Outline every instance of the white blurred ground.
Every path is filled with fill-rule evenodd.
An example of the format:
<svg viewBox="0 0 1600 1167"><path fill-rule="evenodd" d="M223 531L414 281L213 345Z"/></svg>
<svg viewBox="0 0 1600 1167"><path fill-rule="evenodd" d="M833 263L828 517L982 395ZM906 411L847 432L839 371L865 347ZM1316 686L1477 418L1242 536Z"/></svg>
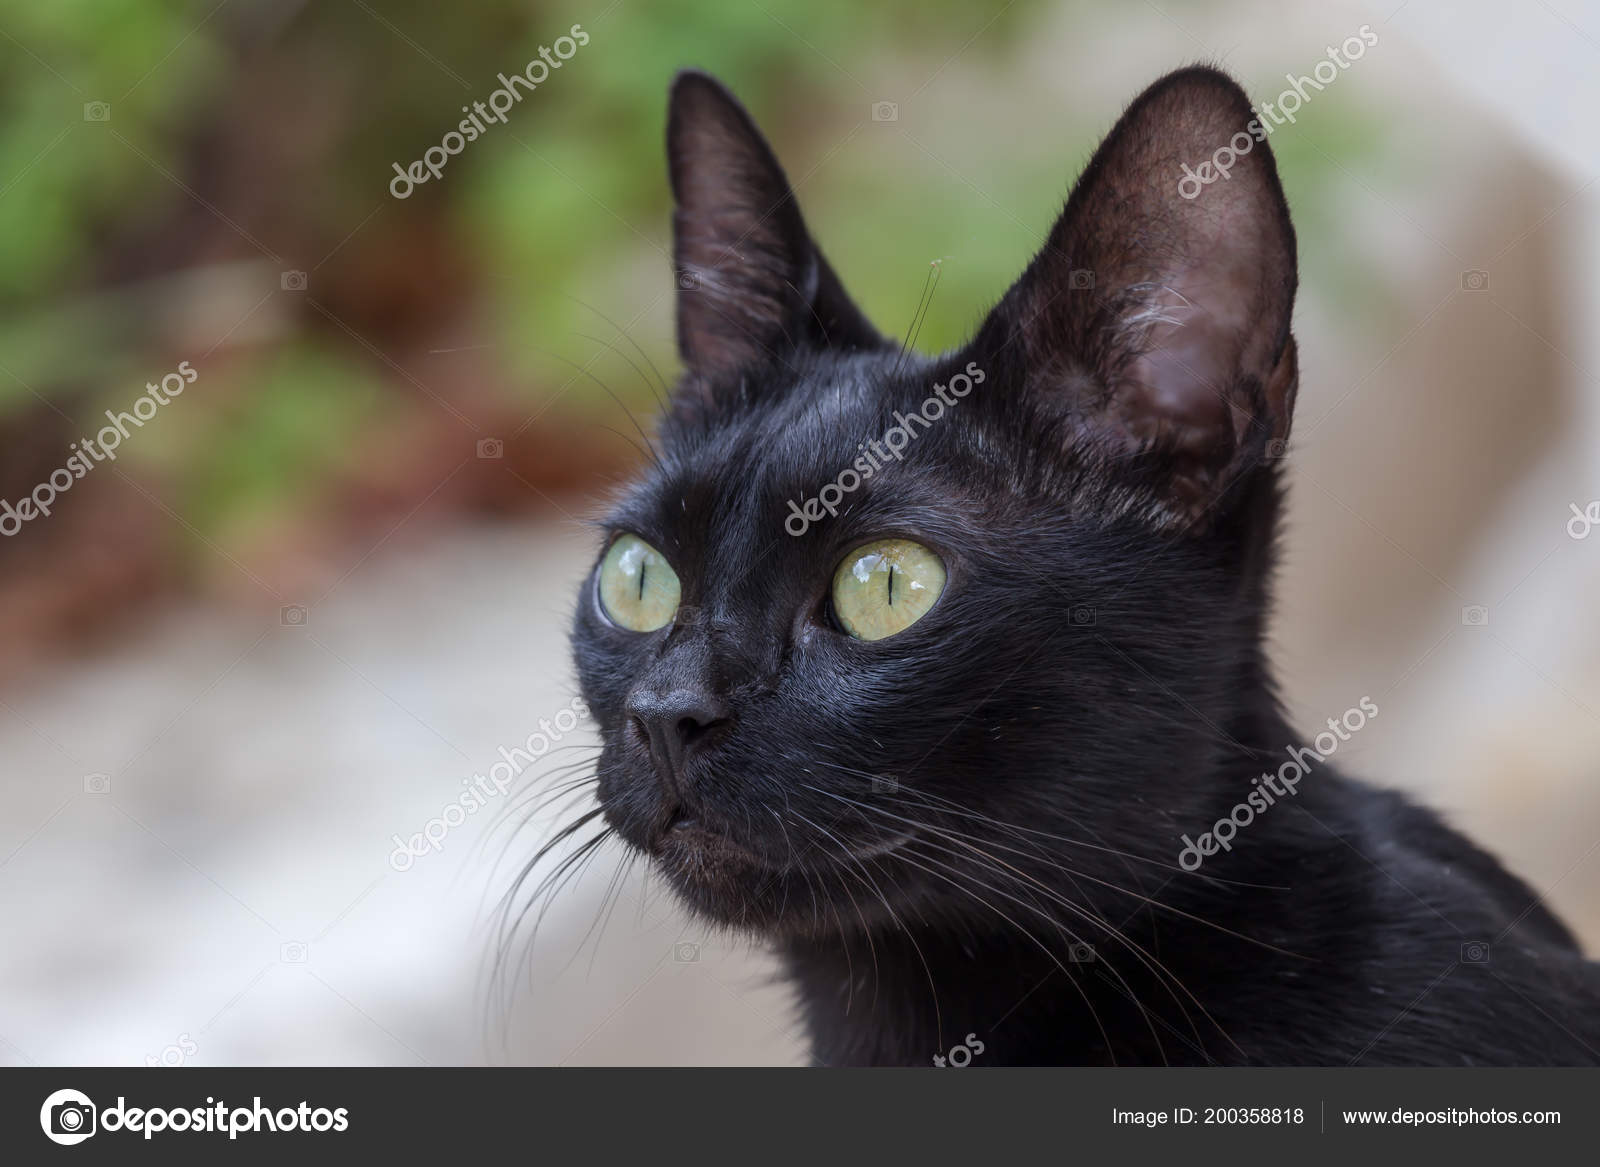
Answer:
<svg viewBox="0 0 1600 1167"><path fill-rule="evenodd" d="M0 922L0 1062L140 1064L188 1038L191 1064L269 1063L794 1062L799 1056L783 1001L759 959L686 928L658 898L646 906L637 879L624 886L604 932L585 938L611 877L613 852L562 898L540 935L531 972L510 1014L488 1014L482 967L490 951L490 908L539 832L486 838L493 809L478 813L403 874L390 867L391 835L418 832L477 773L562 709L573 696L564 638L573 582L588 569L588 533L556 526L465 530L371 561L298 626L185 611L157 617L103 658L44 679L0 710ZM522 789L562 761L554 752L520 777ZM85 792L85 775L109 774L110 793ZM512 846L497 877L492 860Z"/></svg>

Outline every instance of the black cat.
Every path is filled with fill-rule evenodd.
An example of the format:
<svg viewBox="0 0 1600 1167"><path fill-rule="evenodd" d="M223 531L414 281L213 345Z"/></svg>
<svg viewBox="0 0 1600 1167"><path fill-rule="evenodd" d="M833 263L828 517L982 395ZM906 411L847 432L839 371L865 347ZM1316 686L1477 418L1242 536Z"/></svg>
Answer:
<svg viewBox="0 0 1600 1167"><path fill-rule="evenodd" d="M742 107L711 77L685 72L673 86L667 140L675 213L679 343L686 370L661 427L659 459L610 513L608 545L581 593L573 640L583 691L604 736L596 783L604 819L703 919L767 939L782 956L821 1064L1507 1064L1600 1062L1600 974L1527 886L1428 812L1334 772L1326 756L1378 708L1368 695L1310 737L1286 724L1262 648L1284 450L1298 381L1290 321L1297 279L1295 240L1272 156L1241 89L1219 71L1192 67L1160 79L1131 105L1087 167L1041 252L961 351L931 359L903 352L865 320L812 240L777 160ZM1228 175L1195 165L1230 152Z"/></svg>

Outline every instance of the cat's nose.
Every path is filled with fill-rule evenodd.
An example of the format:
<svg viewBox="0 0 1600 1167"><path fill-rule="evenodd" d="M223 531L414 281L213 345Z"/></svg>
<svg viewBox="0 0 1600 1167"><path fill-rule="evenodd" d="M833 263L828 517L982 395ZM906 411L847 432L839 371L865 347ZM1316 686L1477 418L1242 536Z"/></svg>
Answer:
<svg viewBox="0 0 1600 1167"><path fill-rule="evenodd" d="M646 690L637 692L628 699L627 712L648 741L653 758L664 779L676 794L683 795L682 774L685 760L705 739L709 731L729 720L729 710L726 701L699 687L687 687L661 692Z"/></svg>

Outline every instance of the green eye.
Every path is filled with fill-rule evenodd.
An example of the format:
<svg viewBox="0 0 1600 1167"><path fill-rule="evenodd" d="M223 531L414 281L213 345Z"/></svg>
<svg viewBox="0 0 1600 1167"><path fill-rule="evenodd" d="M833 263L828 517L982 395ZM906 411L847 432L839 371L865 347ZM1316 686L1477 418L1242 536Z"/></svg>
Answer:
<svg viewBox="0 0 1600 1167"><path fill-rule="evenodd" d="M836 571L833 586L833 606L839 621L851 636L866 641L880 640L900 632L921 618L935 603L946 585L946 569L937 555L919 544L907 540L887 539L862 546L847 556Z"/></svg>
<svg viewBox="0 0 1600 1167"><path fill-rule="evenodd" d="M672 620L680 602L680 583L674 571L660 552L636 536L624 534L613 542L600 565L599 590L602 607L611 620L623 628L639 632L649 632L663 627Z"/></svg>

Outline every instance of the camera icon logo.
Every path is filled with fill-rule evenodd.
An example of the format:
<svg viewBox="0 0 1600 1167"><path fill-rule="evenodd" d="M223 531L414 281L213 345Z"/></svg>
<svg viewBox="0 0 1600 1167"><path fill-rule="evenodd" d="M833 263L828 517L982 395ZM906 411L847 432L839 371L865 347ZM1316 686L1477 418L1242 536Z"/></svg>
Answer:
<svg viewBox="0 0 1600 1167"><path fill-rule="evenodd" d="M481 460L497 460L503 458L504 448L504 443L502 439L494 438L479 439L476 445L476 456Z"/></svg>
<svg viewBox="0 0 1600 1167"><path fill-rule="evenodd" d="M679 290L684 291L697 289L701 283L701 278L699 272L687 269L679 269L676 273L676 285Z"/></svg>
<svg viewBox="0 0 1600 1167"><path fill-rule="evenodd" d="M108 122L111 117L111 108L109 103L98 101L92 101L84 103L83 110L83 119L87 122Z"/></svg>
<svg viewBox="0 0 1600 1167"><path fill-rule="evenodd" d="M1069 274L1069 290L1089 290L1095 288L1095 272L1090 269L1074 269Z"/></svg>
<svg viewBox="0 0 1600 1167"><path fill-rule="evenodd" d="M104 773L96 772L84 776L83 783L84 792L88 794L101 795L109 794L111 790L111 776Z"/></svg>
<svg viewBox="0 0 1600 1167"><path fill-rule="evenodd" d="M1267 442L1265 457L1270 460L1280 460L1288 456L1288 441L1281 439L1274 439Z"/></svg>
<svg viewBox="0 0 1600 1167"><path fill-rule="evenodd" d="M84 1093L71 1089L53 1091L45 1100L40 1110L40 1122L44 1133L52 1142L62 1145L75 1145L94 1135L97 1129L97 1107Z"/></svg>
<svg viewBox="0 0 1600 1167"><path fill-rule="evenodd" d="M1073 943L1068 946L1068 961L1075 963L1091 963L1097 960L1097 954L1094 946L1087 943Z"/></svg>
<svg viewBox="0 0 1600 1167"><path fill-rule="evenodd" d="M699 944L694 942L679 942L673 945L673 958L676 963L699 963L701 956L701 948Z"/></svg>
<svg viewBox="0 0 1600 1167"><path fill-rule="evenodd" d="M308 609L302 605L285 605L280 610L280 623L286 627L302 627L307 624L308 616Z"/></svg>
<svg viewBox="0 0 1600 1167"><path fill-rule="evenodd" d="M286 292L303 292L307 290L308 278L305 272L297 270L287 270L282 272L280 281L282 290Z"/></svg>
<svg viewBox="0 0 1600 1167"><path fill-rule="evenodd" d="M874 774L870 780L870 788L872 793L876 795L893 795L899 793L900 783L895 775Z"/></svg>
<svg viewBox="0 0 1600 1167"><path fill-rule="evenodd" d="M1486 606L1480 605L1470 605L1461 608L1461 621L1464 626L1475 627L1487 626L1489 622L1489 612Z"/></svg>
<svg viewBox="0 0 1600 1167"><path fill-rule="evenodd" d="M1097 610L1094 606L1079 605L1072 608L1070 612L1070 623L1075 626L1092 626L1096 624L1097 618Z"/></svg>
<svg viewBox="0 0 1600 1167"><path fill-rule="evenodd" d="M294 941L290 941L280 944L280 962L285 963L305 963L308 956L308 947L304 942Z"/></svg>
<svg viewBox="0 0 1600 1167"><path fill-rule="evenodd" d="M898 103L886 101L879 101L872 104L871 109L872 120L876 122L898 122L899 108Z"/></svg>
<svg viewBox="0 0 1600 1167"><path fill-rule="evenodd" d="M1489 272L1482 270L1475 269L1462 272L1461 283L1463 290L1472 291L1480 291L1489 289Z"/></svg>
<svg viewBox="0 0 1600 1167"><path fill-rule="evenodd" d="M1461 947L1460 962L1466 964L1487 964L1490 960L1490 948L1489 943L1478 941L1464 943Z"/></svg>

